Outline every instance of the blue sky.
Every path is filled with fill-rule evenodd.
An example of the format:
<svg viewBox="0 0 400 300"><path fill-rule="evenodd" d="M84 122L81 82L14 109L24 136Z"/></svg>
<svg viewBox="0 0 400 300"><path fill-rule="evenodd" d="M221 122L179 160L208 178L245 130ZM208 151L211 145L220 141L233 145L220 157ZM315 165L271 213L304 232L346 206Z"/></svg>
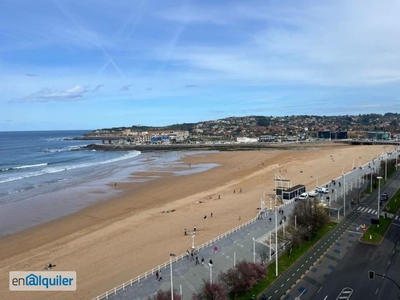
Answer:
<svg viewBox="0 0 400 300"><path fill-rule="evenodd" d="M90 129L118 126L145 125L163 125L216 119L231 116L259 115L272 116L309 114L318 115L334 115L400 112L400 2L396 0L274 1L210 1L176 0L172 1L72 0L2 0L0 4L0 131L15 130Z"/></svg>

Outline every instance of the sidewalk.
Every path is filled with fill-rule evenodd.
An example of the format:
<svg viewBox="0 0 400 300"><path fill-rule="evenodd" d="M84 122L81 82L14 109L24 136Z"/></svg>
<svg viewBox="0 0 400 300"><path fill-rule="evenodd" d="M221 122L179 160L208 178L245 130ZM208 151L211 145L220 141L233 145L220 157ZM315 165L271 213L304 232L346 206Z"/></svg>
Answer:
<svg viewBox="0 0 400 300"><path fill-rule="evenodd" d="M191 299L193 293L197 292L203 284L203 281L209 281L211 276L214 281L220 272L224 272L234 266L234 260L238 263L244 260L249 261L253 261L253 237L255 240L255 254L256 262L261 263L261 259L260 254L269 254L269 248L256 240L275 228L275 214L268 214L262 219L260 219L212 244L197 251L194 257L198 256L200 264L196 266L196 260L191 260L185 256L181 259L172 263L173 283L174 288L179 295L182 291L183 299ZM162 272L162 280L157 282L155 273L150 275L146 278L127 286L123 289L109 295L107 299L126 299L133 300L146 299L155 294L160 290L169 290L171 286L170 266L169 263L159 270ZM295 202L290 202L280 207L284 210L285 216L289 216ZM213 263L211 271L208 263L211 258ZM201 265L201 258L204 257L204 266ZM282 215L278 215L278 221L281 219ZM215 253L214 247L219 248ZM270 216L272 219L271 223L269 220Z"/></svg>

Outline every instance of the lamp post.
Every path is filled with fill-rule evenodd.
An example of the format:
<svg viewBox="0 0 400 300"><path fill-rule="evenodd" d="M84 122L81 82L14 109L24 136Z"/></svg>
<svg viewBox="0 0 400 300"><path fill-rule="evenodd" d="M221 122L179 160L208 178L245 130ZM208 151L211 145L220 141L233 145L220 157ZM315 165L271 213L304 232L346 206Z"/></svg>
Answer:
<svg viewBox="0 0 400 300"><path fill-rule="evenodd" d="M255 252L255 241L254 237L252 237L253 241L253 263L255 263L255 255L256 257Z"/></svg>
<svg viewBox="0 0 400 300"><path fill-rule="evenodd" d="M378 181L378 205L377 216L379 220L380 212L379 214L380 208L380 180L383 178L380 176L377 177Z"/></svg>
<svg viewBox="0 0 400 300"><path fill-rule="evenodd" d="M270 230L270 239L269 254L269 262L271 260L272 250L272 234Z"/></svg>
<svg viewBox="0 0 400 300"><path fill-rule="evenodd" d="M212 263L211 259L209 263L210 269L210 283L212 286Z"/></svg>
<svg viewBox="0 0 400 300"><path fill-rule="evenodd" d="M275 252L276 258L276 277L278 277L278 240L277 231L278 233L277 224L277 211L275 207L275 238L276 248Z"/></svg>
<svg viewBox="0 0 400 300"><path fill-rule="evenodd" d="M343 187L344 191L343 195L344 203L344 218L346 215L346 185L345 178L345 174L343 174Z"/></svg>
<svg viewBox="0 0 400 300"><path fill-rule="evenodd" d="M387 179L387 155L386 153L385 160L385 182Z"/></svg>
<svg viewBox="0 0 400 300"><path fill-rule="evenodd" d="M171 300L175 299L174 298L173 289L173 282L172 267L172 257L173 257L177 256L173 253L170 253L170 268L171 284Z"/></svg>

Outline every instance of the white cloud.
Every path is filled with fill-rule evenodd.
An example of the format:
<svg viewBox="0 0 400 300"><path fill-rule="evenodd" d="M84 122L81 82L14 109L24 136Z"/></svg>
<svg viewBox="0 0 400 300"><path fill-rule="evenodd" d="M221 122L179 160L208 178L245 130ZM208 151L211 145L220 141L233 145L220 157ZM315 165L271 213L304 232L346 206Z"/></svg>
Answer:
<svg viewBox="0 0 400 300"><path fill-rule="evenodd" d="M53 90L47 87L42 89L37 92L26 97L20 99L20 102L45 102L56 101L69 102L81 100L84 94L88 91L86 87L79 85L77 85L64 91L59 91Z"/></svg>

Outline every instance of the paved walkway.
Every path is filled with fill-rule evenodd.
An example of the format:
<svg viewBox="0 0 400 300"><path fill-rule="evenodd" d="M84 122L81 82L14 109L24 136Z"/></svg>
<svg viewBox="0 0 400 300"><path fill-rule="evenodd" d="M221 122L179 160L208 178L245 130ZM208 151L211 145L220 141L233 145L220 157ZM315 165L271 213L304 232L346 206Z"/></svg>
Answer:
<svg viewBox="0 0 400 300"><path fill-rule="evenodd" d="M236 263L244 260L249 261L253 261L253 246L255 246L255 256L256 262L261 263L261 255L269 255L269 248L263 244L256 241L253 244L253 238L256 240L264 235L275 228L275 214L268 214L263 218L258 220L249 225L198 251L195 256L198 256L200 263L198 266L195 261L185 257L177 261L172 264L174 289L179 293L182 291L183 299L191 299L193 294L203 285L203 280L209 280L211 275L215 280L220 272L224 272L233 267L236 260ZM170 265L168 264L160 270L162 274L162 280L157 282L155 274L150 274L147 278L128 286L123 290L119 290L114 294L108 295L108 299L128 299L133 300L146 299L150 296L155 294L160 290L169 290L171 286ZM282 208L286 217L292 211L294 201L286 204ZM211 271L209 264L210 258L213 263ZM204 265L201 265L201 258L204 258ZM278 214L278 222L283 216ZM219 249L215 252L214 247ZM272 219L271 223L268 218Z"/></svg>

